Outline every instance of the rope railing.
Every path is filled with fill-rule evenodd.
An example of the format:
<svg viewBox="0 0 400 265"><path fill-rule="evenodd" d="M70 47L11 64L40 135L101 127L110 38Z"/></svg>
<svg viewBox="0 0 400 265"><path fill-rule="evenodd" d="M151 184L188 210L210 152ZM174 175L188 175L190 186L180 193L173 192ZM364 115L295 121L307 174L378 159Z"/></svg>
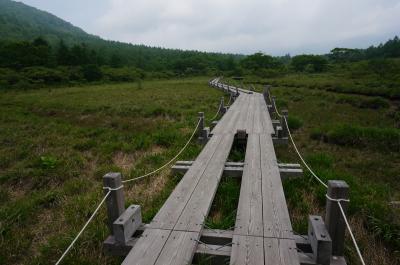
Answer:
<svg viewBox="0 0 400 265"><path fill-rule="evenodd" d="M55 264L56 265L60 264L62 261L72 248L82 234L89 224L93 219L105 201L110 194L112 190L110 188L109 190L98 205L93 213L82 228L75 237L74 239Z"/></svg>
<svg viewBox="0 0 400 265"><path fill-rule="evenodd" d="M347 202L351 201L350 200L344 199L335 199L331 198L326 194L327 199L332 201L337 202L339 208L342 216L346 224L347 229L351 237L352 241L362 265L365 265L365 262L356 240L349 223L347 217L341 204L342 201ZM316 180L322 185L326 188L328 188L328 185L320 178L316 175L309 165L308 165L299 151L295 143L289 128L288 122L286 116L280 114L275 104L273 104L275 109L276 114L280 117L283 117L286 125L289 137L294 148L297 154L304 165Z"/></svg>
<svg viewBox="0 0 400 265"><path fill-rule="evenodd" d="M123 188L124 187L122 184L121 186L117 188L103 187L103 189L108 190L108 191L100 202L97 206L95 210L87 221L61 256L54 265L59 265L65 257L73 247L79 238L93 219L112 191L115 191ZM152 175L158 172L170 164L178 158L181 153L185 150L192 140L198 129L201 121L200 118L194 130L190 137L186 143L174 157L165 164L153 171L142 176L122 181L122 183L125 183L135 181Z"/></svg>
<svg viewBox="0 0 400 265"><path fill-rule="evenodd" d="M218 109L216 113L211 119L207 119L207 121L212 121L216 119L220 113L220 112L222 105L220 104Z"/></svg>
<svg viewBox="0 0 400 265"><path fill-rule="evenodd" d="M192 134L189 139L183 147L173 158L163 165L157 169L149 173L145 174L141 176L126 180L123 180L122 183L126 183L141 179L152 175L158 172L170 164L174 161L175 161L178 156L185 150L193 138L197 131L199 127L201 120L199 120Z"/></svg>

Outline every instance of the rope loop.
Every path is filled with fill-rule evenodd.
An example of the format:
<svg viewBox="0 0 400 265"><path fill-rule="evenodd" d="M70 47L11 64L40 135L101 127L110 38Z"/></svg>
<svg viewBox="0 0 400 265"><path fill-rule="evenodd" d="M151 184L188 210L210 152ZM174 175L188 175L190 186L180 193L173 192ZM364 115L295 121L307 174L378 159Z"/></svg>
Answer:
<svg viewBox="0 0 400 265"><path fill-rule="evenodd" d="M327 194L325 195L328 200L330 201L339 202L337 203L344 202L350 202L350 200L348 199L336 199L332 198Z"/></svg>
<svg viewBox="0 0 400 265"><path fill-rule="evenodd" d="M123 185L120 186L116 188L107 187L103 187L104 190L113 191L119 190L123 188L125 186Z"/></svg>

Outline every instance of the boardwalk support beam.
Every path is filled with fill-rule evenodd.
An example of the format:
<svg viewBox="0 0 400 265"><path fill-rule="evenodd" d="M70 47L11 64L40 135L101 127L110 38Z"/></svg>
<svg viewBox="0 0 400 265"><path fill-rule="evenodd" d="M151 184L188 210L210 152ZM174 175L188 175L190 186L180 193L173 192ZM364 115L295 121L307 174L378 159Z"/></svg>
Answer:
<svg viewBox="0 0 400 265"><path fill-rule="evenodd" d="M332 240L332 256L343 256L344 252L344 245L346 224L339 207L337 201L332 201L340 199L347 200L349 199L349 188L348 184L344 181L336 180L328 180L328 188L326 204L326 211L325 222L330 236ZM340 202L345 214L346 214L348 205L348 201L342 201Z"/></svg>
<svg viewBox="0 0 400 265"><path fill-rule="evenodd" d="M282 180L292 178L303 177L303 171L300 164L288 164L280 163L278 164L280 175ZM242 177L244 164L243 162L226 162L224 168L223 175L227 177L239 178ZM171 169L176 173L185 174L193 163L193 161L177 161L175 165Z"/></svg>

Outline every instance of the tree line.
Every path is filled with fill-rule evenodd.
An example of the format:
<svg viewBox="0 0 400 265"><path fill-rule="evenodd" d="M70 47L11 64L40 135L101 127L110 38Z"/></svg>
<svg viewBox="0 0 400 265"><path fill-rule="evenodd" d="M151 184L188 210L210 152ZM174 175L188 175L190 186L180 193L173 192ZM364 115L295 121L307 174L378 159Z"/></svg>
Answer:
<svg viewBox="0 0 400 265"><path fill-rule="evenodd" d="M321 73L341 64L369 60L374 60L374 64L360 64L357 71L363 71L367 68L383 76L386 73L380 73L380 69L390 69L392 63L385 59L400 57L400 42L398 36L376 47L372 46L367 49L355 49L335 48L327 55L304 55L275 57L259 52L249 56L193 51L187 51L149 47L142 45L134 45L115 42L109 42L108 46L82 43L67 45L62 39L56 44L51 44L42 37L38 37L32 41L0 41L0 87L32 87L46 85L100 81L113 81L118 82L139 80L145 78L163 78L200 75L255 75L265 78L278 76L293 72Z"/></svg>

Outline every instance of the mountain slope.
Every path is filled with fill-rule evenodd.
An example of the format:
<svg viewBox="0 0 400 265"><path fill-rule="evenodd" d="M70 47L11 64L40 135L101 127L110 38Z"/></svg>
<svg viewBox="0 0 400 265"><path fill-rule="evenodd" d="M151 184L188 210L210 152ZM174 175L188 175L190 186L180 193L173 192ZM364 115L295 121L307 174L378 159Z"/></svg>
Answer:
<svg viewBox="0 0 400 265"><path fill-rule="evenodd" d="M168 49L131 44L114 41L108 41L87 33L81 29L47 12L39 10L35 8L22 3L9 0L0 0L0 41L11 41L32 40L40 36L45 38L53 46L58 46L60 40L62 40L69 46L84 43L100 54L105 58L110 58L113 56L119 57L122 64L135 66L145 70L170 70L172 67L180 69L192 68L203 69L209 66L213 68L221 68L221 65L229 64L233 57L236 61L243 56L237 55L201 52L195 51L185 51L174 49Z"/></svg>
<svg viewBox="0 0 400 265"><path fill-rule="evenodd" d="M92 39L99 39L98 37L88 34L81 29L49 13L24 4L22 3L9 0L0 0L0 40L30 40L35 38L38 36L42 36L53 43L63 38L67 43L86 41Z"/></svg>

